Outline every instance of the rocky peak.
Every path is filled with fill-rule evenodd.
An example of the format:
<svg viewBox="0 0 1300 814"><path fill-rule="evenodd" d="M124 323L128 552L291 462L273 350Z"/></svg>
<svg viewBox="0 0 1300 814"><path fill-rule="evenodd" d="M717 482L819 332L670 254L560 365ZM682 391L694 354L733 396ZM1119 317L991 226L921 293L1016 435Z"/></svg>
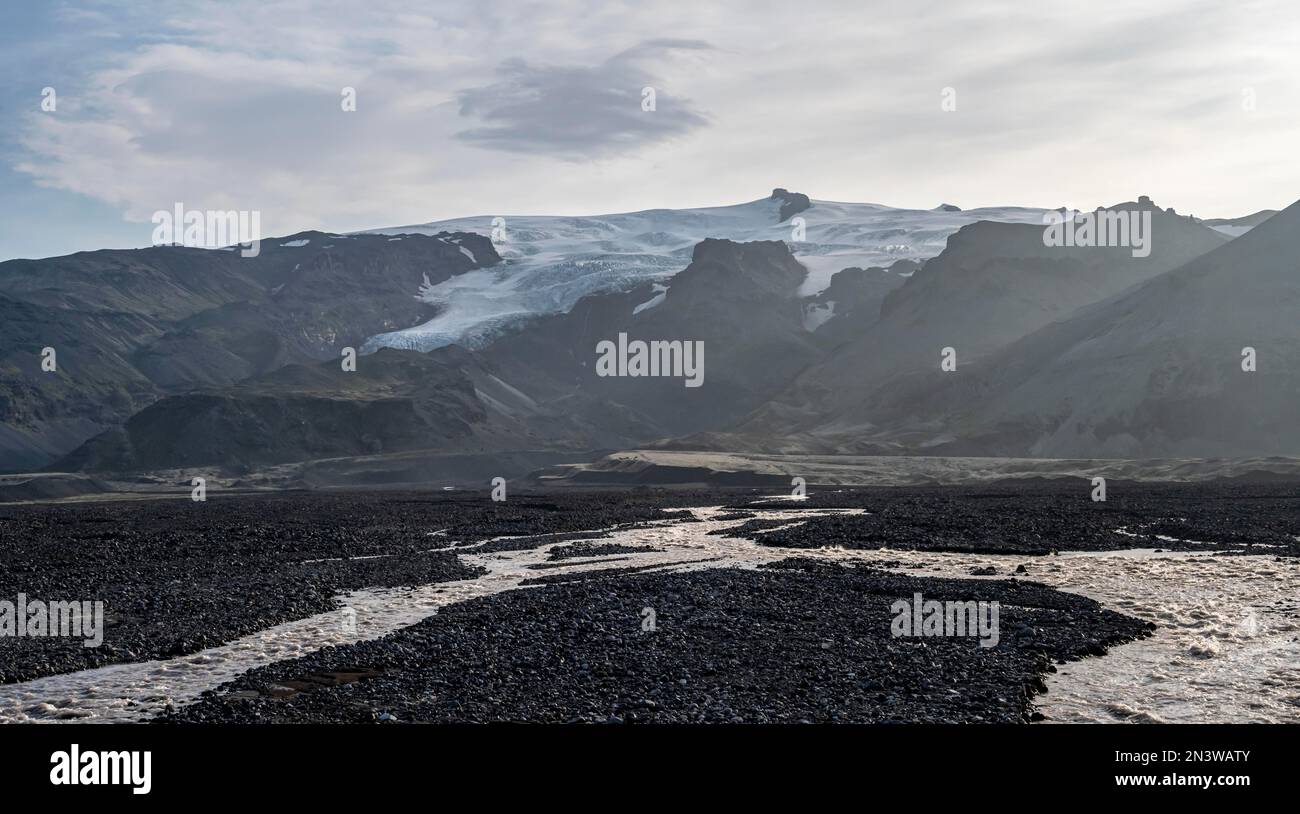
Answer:
<svg viewBox="0 0 1300 814"><path fill-rule="evenodd" d="M802 193L793 193L783 188L775 188L769 198L782 201L778 222L783 222L794 215L810 208L812 204L808 196Z"/></svg>

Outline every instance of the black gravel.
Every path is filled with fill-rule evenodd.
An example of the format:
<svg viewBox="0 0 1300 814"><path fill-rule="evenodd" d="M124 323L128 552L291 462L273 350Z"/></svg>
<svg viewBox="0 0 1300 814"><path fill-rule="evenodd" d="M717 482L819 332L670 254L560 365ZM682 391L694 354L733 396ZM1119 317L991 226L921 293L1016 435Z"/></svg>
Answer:
<svg viewBox="0 0 1300 814"><path fill-rule="evenodd" d="M671 518L662 507L734 499L713 494L675 493L670 504L658 491L640 490L617 495L577 493L548 497L523 494L497 504L487 494L407 493L291 493L237 496L208 494L207 502L191 502L187 486L183 498L0 506L0 598L15 602L20 592L30 600L103 601L107 620L102 647L83 648L81 638L0 638L0 684L116 663L175 657L202 650L281 623L337 608L336 594L367 587L417 585L476 576L455 556L456 547L503 535L535 535L526 539L489 544L488 548L530 548L568 536L605 536L588 530Z"/></svg>
<svg viewBox="0 0 1300 814"><path fill-rule="evenodd" d="M599 557L611 555L643 553L657 550L654 546L629 545L613 543L595 544L576 544L556 546L549 553L548 560L555 561L561 561L579 558Z"/></svg>
<svg viewBox="0 0 1300 814"><path fill-rule="evenodd" d="M769 531L790 521L751 520L721 534L738 537L751 537L765 545L796 548L839 546L852 549L887 549L1039 555L1060 551L1097 551L1136 548L1300 556L1300 485L1216 483L1212 484L1109 484L1107 502L1092 502L1090 482L1081 480L1061 483L992 486L977 488L938 487L897 489L877 488L810 493L810 501L797 503L797 509L820 507L865 508L870 514L816 517L794 528ZM1137 537L1115 532L1121 527ZM1159 534L1176 540L1158 539Z"/></svg>
<svg viewBox="0 0 1300 814"><path fill-rule="evenodd" d="M336 648L256 670L160 720L179 722L662 722L1023 722L1034 718L1031 700L1055 662L1102 654L1108 646L1147 635L1152 625L1102 608L1086 598L1017 580L983 581L914 577L793 558L756 571L721 569L670 574L619 575L512 591L456 604L413 626L377 640ZM928 599L999 600L1001 640L995 648L981 648L973 637L893 638L891 603L918 592ZM655 631L643 631L643 608L655 610Z"/></svg>
<svg viewBox="0 0 1300 814"><path fill-rule="evenodd" d="M689 517L685 506L726 505L738 516L757 508L864 507L870 516L811 518L807 525L756 535L763 544L797 547L839 546L1037 554L1136 547L1295 556L1300 553L1300 488L1289 484L1110 485L1107 503L1093 503L1087 481L972 488L943 487L812 490L806 502L753 504L768 489L572 491L539 494L518 490L503 504L476 493L288 493L239 496L210 493L206 504L180 499L0 506L0 599L104 601L109 616L103 647L85 648L78 639L0 637L0 683L122 662L183 656L278 624L332 610L341 592L368 587L412 585L473 577L456 554L462 547L497 538L485 550L517 549L564 541L556 558L636 552L600 541L609 529ZM709 593L715 583L740 589L756 576L672 577L611 568L603 575L607 584L683 579ZM521 593L542 597L595 590L558 574ZM1212 544L1208 546L1154 539L1155 533ZM1120 526L1142 536L1134 538L1113 533ZM825 596L798 599L814 608ZM501 602L538 602L542 599L502 598Z"/></svg>

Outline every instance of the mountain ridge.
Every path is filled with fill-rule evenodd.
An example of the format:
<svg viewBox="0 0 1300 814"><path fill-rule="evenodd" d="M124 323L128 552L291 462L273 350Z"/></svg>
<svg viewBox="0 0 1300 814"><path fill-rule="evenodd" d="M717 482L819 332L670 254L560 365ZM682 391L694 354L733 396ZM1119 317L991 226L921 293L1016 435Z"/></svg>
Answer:
<svg viewBox="0 0 1300 814"><path fill-rule="evenodd" d="M1264 454L1262 431L1280 432L1283 403L1295 394L1290 367L1274 368L1280 389L1257 388L1250 432L1213 435L1188 396L1222 383L1176 370L1164 390L1134 383L1122 415L1099 409L1096 383L1062 401L1075 382L1062 361L1124 325L1125 308L1152 331L1185 312L1218 321L1221 342L1245 330L1222 318L1223 305L1249 300L1254 328L1266 327L1262 360L1289 353L1296 333L1280 315L1295 296L1291 279L1267 263L1292 257L1293 206L1234 237L1141 199L1095 210L1150 215L1153 232L1149 257L1126 247L1047 246L1041 210L999 210L1000 221L946 206L925 213L814 200L781 223L781 207L808 197L777 188L769 199L679 217L702 224L746 223L775 239L743 241L710 236L681 246L682 234L637 231L655 274L610 280L605 273L622 261L620 234L662 218L654 209L617 222L580 218L504 224L504 240L466 231L335 234L311 231L264 241L262 257L172 247L0 264L0 307L13 348L0 358L0 468L122 473L204 466L239 476L310 461L372 461L330 471L372 471L376 461L400 458L406 471L421 453L476 471L473 458L520 461L630 448L759 453L994 455L1032 456ZM477 340L420 351L373 344L389 325L423 326L455 310L457 302L427 295L436 291L510 297L522 286L536 289L549 306L508 315ZM680 376L602 376L597 348L616 342L700 343L702 387L689 387ZM42 375L31 338L44 332L60 350L60 370ZM565 242L597 229L608 233L595 253L566 254ZM1225 274L1224 262L1254 269L1258 292ZM1154 344L1130 337L1137 348L1193 341L1185 325ZM883 264L843 266L812 286L820 271L868 254ZM1101 365L1085 382L1125 382L1122 373ZM340 348L361 348L355 373L340 367ZM882 249L901 234L911 242L911 258ZM1218 410L1246 411L1250 403L1217 395ZM518 271L531 248L556 256ZM956 373L941 372L939 351L956 352ZM1166 368L1147 359L1141 368L1150 379ZM918 251L937 239L943 247L932 257ZM1177 444L1152 433L1166 424ZM806 241L787 239L806 225ZM569 307L555 304L585 290Z"/></svg>

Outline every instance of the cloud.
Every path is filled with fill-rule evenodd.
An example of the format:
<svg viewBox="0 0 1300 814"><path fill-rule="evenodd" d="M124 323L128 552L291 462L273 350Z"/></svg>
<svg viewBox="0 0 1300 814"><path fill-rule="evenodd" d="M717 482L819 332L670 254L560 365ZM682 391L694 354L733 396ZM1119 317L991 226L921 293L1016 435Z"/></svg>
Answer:
<svg viewBox="0 0 1300 814"><path fill-rule="evenodd" d="M366 0L171 0L164 14L132 2L81 1L53 24L37 19L0 33L0 68L32 80L0 86L0 152L14 172L0 172L0 208L16 213L0 226L0 258L21 251L52 253L93 246L106 212L117 213L118 245L148 243L151 212L172 207L258 209L268 235L313 228L340 232L472 215L584 214L739 202L781 186L822 198L930 208L941 200L959 204L1095 205L1142 195L1202 216L1225 216L1288 204L1300 187L1300 167L1288 159L1300 121L1299 22L1287 4L1104 0L1081 11L1074 6L832 0L796 5L772 0L717 0L711 3L590 0ZM42 113L35 90L57 87L58 113ZM941 112L940 90L956 87L957 111ZM343 87L357 89L357 111L339 109ZM642 111L641 89L655 87L655 111ZM48 204L35 216L24 203L35 192ZM1247 87L1258 97L1258 109L1242 110ZM62 199L67 217L50 216Z"/></svg>
<svg viewBox="0 0 1300 814"><path fill-rule="evenodd" d="M456 138L490 149L523 153L542 153L573 161L629 153L645 146L681 136L708 125L708 120L688 99L670 94L654 71L654 65L682 50L710 50L709 44L694 40L655 40L644 42L592 67L532 65L520 59L509 60L500 65L498 82L463 90L458 95L460 114L484 124L458 132ZM653 92L653 110L644 109L645 87Z"/></svg>

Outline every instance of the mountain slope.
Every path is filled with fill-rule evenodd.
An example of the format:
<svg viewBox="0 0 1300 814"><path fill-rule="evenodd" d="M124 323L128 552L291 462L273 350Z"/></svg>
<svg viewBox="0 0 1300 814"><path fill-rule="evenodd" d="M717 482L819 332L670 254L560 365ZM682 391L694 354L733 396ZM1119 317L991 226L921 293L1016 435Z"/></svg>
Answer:
<svg viewBox="0 0 1300 814"><path fill-rule="evenodd" d="M0 471L22 471L39 467L167 394L197 387L224 386L287 364L338 357L342 347L360 347L366 337L388 329L420 323L437 313L437 308L410 295L422 281L429 285L500 260L488 240L476 235L417 236L400 240L376 236L341 236L312 232L263 242L260 256L245 258L235 251L161 247L127 251L105 250L42 260L0 262ZM41 371L40 354L46 346L56 351L57 371Z"/></svg>
<svg viewBox="0 0 1300 814"><path fill-rule="evenodd" d="M901 286L922 266L924 261L899 260L887 269L878 267L844 269L833 276L829 285L817 295L804 300L804 328L814 332L814 338L825 348L832 349L859 336L871 327L880 317L883 304L892 292Z"/></svg>
<svg viewBox="0 0 1300 814"><path fill-rule="evenodd" d="M287 366L270 374L222 389L204 389L166 397L131 417L123 427L99 435L60 462L60 468L126 471L188 467L216 464L238 471L259 465L315 458L370 454L425 445L450 448L469 437L485 416L469 381L455 366L421 354L389 350L364 359L355 372L344 372L338 362Z"/></svg>
<svg viewBox="0 0 1300 814"><path fill-rule="evenodd" d="M1175 270L1025 338L988 361L970 383L969 392L979 395L950 422L955 436L981 440L994 450L1022 449L1032 455L1065 455L1085 450L1094 455L1129 456L1292 454L1300 451L1300 423L1296 420L1300 391L1300 249L1294 237L1300 227L1299 202L1259 224L1240 238ZM1242 371L1244 347L1257 351L1257 371Z"/></svg>
<svg viewBox="0 0 1300 814"><path fill-rule="evenodd" d="M806 274L781 241L742 244L707 239L695 248L692 262L658 291L653 283L628 292L587 295L569 313L533 318L477 352L453 346L425 353L387 349L359 358L356 372L343 372L337 360L312 366L290 365L231 387L202 389L165 398L134 415L122 428L95 437L58 464L59 469L119 471L210 465L241 472L257 466L322 458L400 453L415 450L488 453L521 449L588 450L636 445L666 436L724 427L766 401L825 351L804 325L803 305L796 293ZM599 343L617 340L622 333L627 342L661 340L704 345L699 387L687 387L687 376L601 376L597 369Z"/></svg>
<svg viewBox="0 0 1300 814"><path fill-rule="evenodd" d="M1296 389L1295 280L1300 261L1290 239L1299 218L1290 208L1235 239L1143 200L1109 210L1151 216L1153 250L1045 246L1038 211L1002 212L1031 222L957 222L982 211L905 212L830 203L787 193L760 202L698 213L639 213L607 219L541 219L534 236L512 219L506 241L469 233L329 235L315 232L264 243L261 262L229 253L163 248L127 261L109 252L53 261L47 287L37 267L0 265L0 311L6 355L0 359L0 453L30 468L75 448L57 467L106 473L204 466L241 474L311 460L339 472L380 472L395 455L404 470L430 471L419 455L501 460L501 455L660 446L774 453L1029 455L1269 454L1269 438L1286 436ZM625 347L641 341L675 343L664 358L702 344L703 367L660 376L604 375L602 345ZM339 349L406 325L415 346L459 332L482 340L421 351L382 348L358 359L355 373L340 369ZM679 226L694 219L699 228L777 229L777 239L746 242L708 238L680 248L681 232L649 230L653 224ZM891 258L891 218L911 247L947 242L935 258L893 260L888 267L840 263L851 258ZM60 348L60 371L40 373L38 335ZM1260 372L1229 376L1246 344L1259 351ZM658 248L628 265L629 230L638 244ZM574 252L593 231L602 233L591 259ZM940 350L955 348L957 371L940 370ZM480 306L431 294L454 290L483 301ZM819 265L839 271L810 293ZM1202 365L1235 344L1222 370ZM1227 413L1240 418L1231 432L1211 425ZM787 242L792 229L805 227L808 241Z"/></svg>
<svg viewBox="0 0 1300 814"><path fill-rule="evenodd" d="M758 439L807 431L822 438L812 444L830 444L823 451L863 451L854 440L882 425L895 425L916 415L918 405L911 395L917 386L924 392L935 377L946 376L940 368L942 349L952 348L959 370L1048 324L1141 281L1155 277L1226 243L1228 238L1208 228L1144 202L1119 204L1110 211L1151 215L1150 256L1136 258L1129 247L1071 247L1043 245L1044 226L983 222L964 227L949 239L947 248L885 297L878 321L801 375L786 392L742 425L738 432Z"/></svg>
<svg viewBox="0 0 1300 814"><path fill-rule="evenodd" d="M579 393L603 403L619 404L641 416L656 432L642 440L724 426L769 399L823 352L804 324L803 306L797 295L805 271L780 241L744 243L709 239L695 246L690 265L661 286L647 285L624 294L593 295L583 299L567 314L540 318L517 333L503 338L481 352L508 382L542 400L555 401ZM688 388L683 377L601 377L596 369L598 342L617 342L619 333L625 333L629 342L659 340L704 343L702 386Z"/></svg>

